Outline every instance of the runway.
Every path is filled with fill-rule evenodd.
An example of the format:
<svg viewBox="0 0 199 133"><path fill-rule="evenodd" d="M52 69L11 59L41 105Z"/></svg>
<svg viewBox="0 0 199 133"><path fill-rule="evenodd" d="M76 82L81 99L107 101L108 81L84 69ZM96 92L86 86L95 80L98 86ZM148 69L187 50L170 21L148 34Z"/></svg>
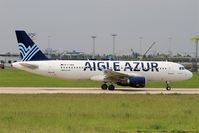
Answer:
<svg viewBox="0 0 199 133"><path fill-rule="evenodd" d="M103 90L102 90L99 88L69 88L51 87L0 87L0 94L63 94L61 93L66 94L199 94L199 88L173 88L172 90L168 91L164 88L118 88L113 91Z"/></svg>

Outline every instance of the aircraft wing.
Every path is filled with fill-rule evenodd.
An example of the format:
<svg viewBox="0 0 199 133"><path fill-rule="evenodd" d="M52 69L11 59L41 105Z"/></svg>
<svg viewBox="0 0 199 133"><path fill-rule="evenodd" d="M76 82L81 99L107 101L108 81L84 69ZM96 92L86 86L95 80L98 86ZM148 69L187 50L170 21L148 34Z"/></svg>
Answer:
<svg viewBox="0 0 199 133"><path fill-rule="evenodd" d="M90 79L96 81L102 81L115 83L123 81L127 81L127 80L130 75L124 73L112 71L113 70L104 70L103 73L104 74L92 76Z"/></svg>
<svg viewBox="0 0 199 133"><path fill-rule="evenodd" d="M118 82L127 81L129 77L130 76L140 76L142 75L132 74L132 73L129 75L130 74L118 72L110 70L105 70L104 73L105 77L105 81L108 82L113 82L117 83Z"/></svg>
<svg viewBox="0 0 199 133"><path fill-rule="evenodd" d="M18 63L24 67L35 70L36 68L37 70L38 66L33 64L25 63Z"/></svg>

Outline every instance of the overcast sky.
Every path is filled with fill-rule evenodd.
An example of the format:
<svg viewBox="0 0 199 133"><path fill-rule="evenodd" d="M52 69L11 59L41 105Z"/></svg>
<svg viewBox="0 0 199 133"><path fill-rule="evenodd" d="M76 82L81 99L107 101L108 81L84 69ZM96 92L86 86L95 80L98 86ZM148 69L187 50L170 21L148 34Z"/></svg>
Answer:
<svg viewBox="0 0 199 133"><path fill-rule="evenodd" d="M153 41L157 41L157 43L154 47L151 52L166 52L171 51L174 53L193 53L195 50L195 45L190 39L192 36L199 35L199 0L30 0L0 0L0 14L1 18L0 29L0 53L11 52L18 52L14 30L25 30L28 32L34 32L37 34L36 41L41 49L46 49L48 46L48 36L51 36L50 43L50 47L61 51L66 50L74 50L83 51L88 53L92 53L92 41L91 36L96 34L96 53L103 54L107 54L112 53L112 33L117 33L116 42L116 54L129 54L131 48L135 51L139 52L140 50L145 51ZM139 37L143 37L142 42L142 47L140 47L140 41Z"/></svg>

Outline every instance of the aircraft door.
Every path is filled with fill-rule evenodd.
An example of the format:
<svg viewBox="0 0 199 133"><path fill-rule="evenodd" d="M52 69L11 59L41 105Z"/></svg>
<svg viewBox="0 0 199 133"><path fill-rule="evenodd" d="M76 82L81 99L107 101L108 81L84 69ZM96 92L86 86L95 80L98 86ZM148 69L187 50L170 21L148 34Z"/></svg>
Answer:
<svg viewBox="0 0 199 133"><path fill-rule="evenodd" d="M168 75L169 77L173 77L175 75L174 70L172 65L170 64L168 67Z"/></svg>
<svg viewBox="0 0 199 133"><path fill-rule="evenodd" d="M51 65L49 65L48 70L48 74L51 76L55 76L55 71L53 66Z"/></svg>

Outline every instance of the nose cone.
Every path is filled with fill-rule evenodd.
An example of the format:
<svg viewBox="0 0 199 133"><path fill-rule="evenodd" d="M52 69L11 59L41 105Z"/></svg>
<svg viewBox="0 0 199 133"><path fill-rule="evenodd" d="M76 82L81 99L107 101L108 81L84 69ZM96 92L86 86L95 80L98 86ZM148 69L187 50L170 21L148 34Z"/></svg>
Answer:
<svg viewBox="0 0 199 133"><path fill-rule="evenodd" d="M191 72L187 70L186 75L187 79L191 79L193 75L192 72Z"/></svg>

